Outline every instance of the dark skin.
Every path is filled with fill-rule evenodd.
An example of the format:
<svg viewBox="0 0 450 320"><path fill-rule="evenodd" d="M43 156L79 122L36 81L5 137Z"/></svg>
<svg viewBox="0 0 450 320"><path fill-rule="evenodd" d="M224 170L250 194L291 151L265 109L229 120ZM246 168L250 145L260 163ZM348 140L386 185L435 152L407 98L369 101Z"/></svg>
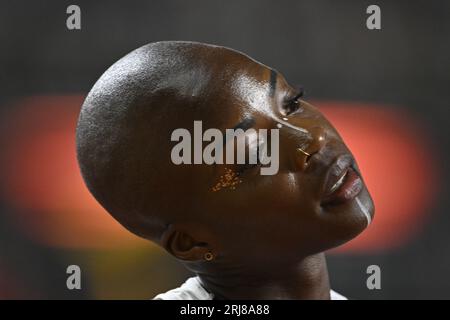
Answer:
<svg viewBox="0 0 450 320"><path fill-rule="evenodd" d="M101 204L130 231L156 242L178 259L190 270L199 275L204 286L219 299L329 299L329 282L324 251L340 245L355 237L367 227L374 213L373 203L352 155L337 132L317 108L301 99L302 90L291 86L280 73L238 52L226 48L194 43L163 42L146 46L120 60L116 67L108 70L87 98L81 114L77 133L78 157L83 175L90 190ZM274 175L260 175L260 165L174 165L170 160L170 151L175 143L170 141L170 133L177 128L192 130L194 120L202 120L204 128L217 128L223 131L228 128L280 129L279 146L279 172ZM332 189L340 178L345 182L337 189ZM154 78L156 67L161 69L161 76ZM121 128L107 133L110 127ZM228 176L228 183L219 183ZM204 259L210 253L212 260Z"/></svg>

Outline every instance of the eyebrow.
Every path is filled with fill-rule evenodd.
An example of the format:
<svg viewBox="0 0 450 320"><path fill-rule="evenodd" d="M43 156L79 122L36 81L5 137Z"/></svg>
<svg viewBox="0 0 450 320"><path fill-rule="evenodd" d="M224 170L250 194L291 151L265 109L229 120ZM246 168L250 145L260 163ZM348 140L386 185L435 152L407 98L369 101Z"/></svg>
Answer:
<svg viewBox="0 0 450 320"><path fill-rule="evenodd" d="M275 92L277 81L277 73L275 70L271 69L270 70L269 90L269 96L272 97L273 97Z"/></svg>

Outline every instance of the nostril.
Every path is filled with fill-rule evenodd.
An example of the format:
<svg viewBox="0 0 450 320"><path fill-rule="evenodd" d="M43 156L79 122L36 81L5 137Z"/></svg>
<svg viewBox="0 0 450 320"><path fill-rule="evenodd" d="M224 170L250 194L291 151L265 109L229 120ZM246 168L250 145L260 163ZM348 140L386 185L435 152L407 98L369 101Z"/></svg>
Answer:
<svg viewBox="0 0 450 320"><path fill-rule="evenodd" d="M303 171L308 166L312 156L320 151L326 143L326 132L324 128L320 127L314 127L309 130L310 135L311 133L311 138L308 142L304 141L298 145L297 144L296 150L298 154L297 161L299 166Z"/></svg>
<svg viewBox="0 0 450 320"><path fill-rule="evenodd" d="M305 162L307 165L311 157L311 155L307 155L305 159Z"/></svg>

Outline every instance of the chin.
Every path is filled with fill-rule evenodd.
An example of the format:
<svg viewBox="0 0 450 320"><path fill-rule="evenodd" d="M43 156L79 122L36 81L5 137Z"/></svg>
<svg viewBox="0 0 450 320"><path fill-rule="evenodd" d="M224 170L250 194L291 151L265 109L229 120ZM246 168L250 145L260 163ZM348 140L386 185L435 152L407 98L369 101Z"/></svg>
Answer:
<svg viewBox="0 0 450 320"><path fill-rule="evenodd" d="M357 196L347 202L329 206L322 207L319 215L324 227L324 232L328 233L327 237L331 243L326 247L329 249L339 246L353 239L363 232L369 227L373 220L375 211L373 200L365 187Z"/></svg>

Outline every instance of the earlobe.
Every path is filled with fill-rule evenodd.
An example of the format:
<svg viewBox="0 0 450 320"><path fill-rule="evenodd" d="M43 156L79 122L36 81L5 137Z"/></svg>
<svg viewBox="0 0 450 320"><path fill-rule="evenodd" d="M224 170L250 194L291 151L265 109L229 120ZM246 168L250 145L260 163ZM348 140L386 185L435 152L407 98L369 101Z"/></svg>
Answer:
<svg viewBox="0 0 450 320"><path fill-rule="evenodd" d="M167 229L164 232L161 238L161 245L171 254L178 259L186 261L193 261L204 260L205 255L211 254L211 250L208 248L208 244L205 242L198 241L192 236L187 232L181 229L177 228L173 225L169 225Z"/></svg>

